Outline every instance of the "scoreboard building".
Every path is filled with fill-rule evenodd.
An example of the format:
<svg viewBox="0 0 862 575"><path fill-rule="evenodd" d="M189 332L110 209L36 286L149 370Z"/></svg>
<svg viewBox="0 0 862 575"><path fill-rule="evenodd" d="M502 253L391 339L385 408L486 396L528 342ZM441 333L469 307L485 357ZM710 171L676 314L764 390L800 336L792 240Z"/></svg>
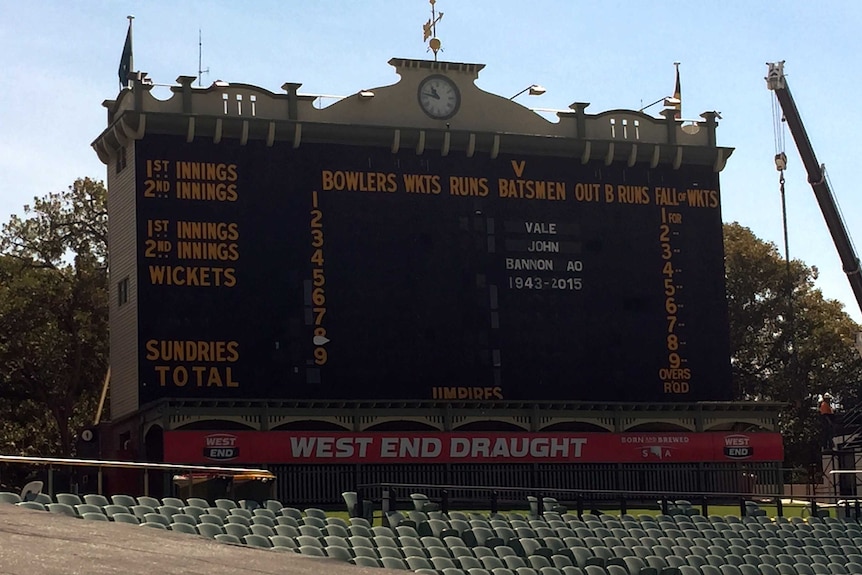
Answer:
<svg viewBox="0 0 862 575"><path fill-rule="evenodd" d="M107 101L108 126L92 145L108 168L111 293L111 425L101 430L101 455L155 461L268 466L280 479L277 492L283 501L332 502L359 483L383 481L602 489L736 490L739 473L757 472L772 482L782 457L776 405L732 402L719 176L732 150L716 145L716 112L684 126L671 109L658 118L626 109L587 114L588 103L575 102L552 121L505 97L476 87L482 64L390 59L401 80L393 85L364 90L322 109L293 82L277 94L252 85L219 83L195 89L192 76L180 76L166 101L151 96L152 83L140 72L115 101Z"/></svg>

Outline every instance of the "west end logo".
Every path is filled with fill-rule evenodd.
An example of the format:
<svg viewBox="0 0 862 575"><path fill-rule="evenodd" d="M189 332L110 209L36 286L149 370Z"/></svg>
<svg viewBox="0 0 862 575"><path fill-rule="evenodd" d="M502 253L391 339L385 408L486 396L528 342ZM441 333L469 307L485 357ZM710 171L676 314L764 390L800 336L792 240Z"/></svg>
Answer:
<svg viewBox="0 0 862 575"><path fill-rule="evenodd" d="M239 449L237 445L237 436L230 434L218 433L206 436L203 454L205 458L213 460L224 461L235 459L239 456Z"/></svg>
<svg viewBox="0 0 862 575"><path fill-rule="evenodd" d="M737 435L729 435L724 437L724 455L729 458L734 459L745 459L753 457L753 448L750 444L750 438L746 435L735 434Z"/></svg>

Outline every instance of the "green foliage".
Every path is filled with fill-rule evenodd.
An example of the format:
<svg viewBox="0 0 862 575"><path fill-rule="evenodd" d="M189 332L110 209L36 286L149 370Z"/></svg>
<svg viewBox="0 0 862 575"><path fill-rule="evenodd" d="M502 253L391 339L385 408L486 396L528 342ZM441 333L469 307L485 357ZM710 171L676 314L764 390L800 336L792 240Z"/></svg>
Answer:
<svg viewBox="0 0 862 575"><path fill-rule="evenodd" d="M828 392L845 408L857 405L861 400L862 363L853 345L855 333L862 330L845 312L840 302L826 299L814 285L818 270L796 259L787 263L774 244L759 239L748 229L736 223L724 225L726 281L730 329L732 376L736 399L780 401L788 404L780 416L788 462L803 465L817 460L819 423L816 408L818 396Z"/></svg>
<svg viewBox="0 0 862 575"><path fill-rule="evenodd" d="M23 217L13 216L0 233L0 364L3 368L0 372L0 451L7 453L71 455L76 434L85 421L92 418L108 362L107 226L106 191L103 184L89 179L79 179L66 191L35 199L32 206L26 206Z"/></svg>

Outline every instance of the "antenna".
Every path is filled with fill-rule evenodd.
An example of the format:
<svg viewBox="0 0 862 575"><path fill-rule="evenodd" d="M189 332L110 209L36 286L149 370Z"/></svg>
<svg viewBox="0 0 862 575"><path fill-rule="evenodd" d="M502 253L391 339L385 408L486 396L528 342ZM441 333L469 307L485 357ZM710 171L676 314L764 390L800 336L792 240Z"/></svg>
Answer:
<svg viewBox="0 0 862 575"><path fill-rule="evenodd" d="M199 27L199 50L198 77L198 81L199 87L202 86L202 74L205 73L209 74L209 68L203 69L202 66L202 39L201 30Z"/></svg>

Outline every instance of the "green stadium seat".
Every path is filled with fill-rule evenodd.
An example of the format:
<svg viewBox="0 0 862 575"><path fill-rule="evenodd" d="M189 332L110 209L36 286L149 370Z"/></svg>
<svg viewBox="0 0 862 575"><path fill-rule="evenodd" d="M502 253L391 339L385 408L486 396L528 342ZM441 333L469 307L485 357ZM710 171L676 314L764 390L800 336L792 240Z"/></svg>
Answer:
<svg viewBox="0 0 862 575"><path fill-rule="evenodd" d="M185 505L179 507L195 507L205 509L213 506L208 500L201 498L191 497L186 499Z"/></svg>
<svg viewBox="0 0 862 575"><path fill-rule="evenodd" d="M322 520L325 522L327 518L324 510L317 508L306 508L304 511L306 517L314 517Z"/></svg>
<svg viewBox="0 0 862 575"><path fill-rule="evenodd" d="M301 535L305 535L314 537L319 538L324 536L322 529L318 527L310 525L300 525L298 529L299 529Z"/></svg>
<svg viewBox="0 0 862 575"><path fill-rule="evenodd" d="M121 505L113 504L109 504L101 508L103 513L110 518L113 518L113 515L120 513L129 513L130 511L128 507Z"/></svg>
<svg viewBox="0 0 862 575"><path fill-rule="evenodd" d="M250 523L251 519L253 516L252 512L246 509L240 508L234 508L229 511L228 517L240 517L246 520Z"/></svg>
<svg viewBox="0 0 862 575"><path fill-rule="evenodd" d="M166 527L171 524L171 520L167 517L158 513L146 513L143 518L143 522L152 523L159 523Z"/></svg>
<svg viewBox="0 0 862 575"><path fill-rule="evenodd" d="M130 513L116 513L111 517L115 523L122 523L138 525L141 523L138 517Z"/></svg>
<svg viewBox="0 0 862 575"><path fill-rule="evenodd" d="M64 503L50 503L45 506L48 511L52 513L64 515L75 518L78 518L78 515L75 510L71 505Z"/></svg>
<svg viewBox="0 0 862 575"><path fill-rule="evenodd" d="M137 499L137 505L144 505L154 509L162 505L161 501L153 497L147 496L138 496Z"/></svg>
<svg viewBox="0 0 862 575"><path fill-rule="evenodd" d="M144 527L153 528L161 530L167 530L167 526L163 524L158 522L145 521L140 524L140 526Z"/></svg>
<svg viewBox="0 0 862 575"><path fill-rule="evenodd" d="M204 522L197 525L197 529L199 534L205 537L214 538L216 535L225 533L221 525L213 523L208 523Z"/></svg>
<svg viewBox="0 0 862 575"><path fill-rule="evenodd" d="M84 513L98 513L104 515L102 507L94 504L83 503L75 506L75 510L79 517L83 517Z"/></svg>
<svg viewBox="0 0 862 575"><path fill-rule="evenodd" d="M82 504L83 502L80 497L76 494L68 493L58 493L56 496L56 502L58 503L65 504L71 506L74 510L74 506Z"/></svg>
<svg viewBox="0 0 862 575"><path fill-rule="evenodd" d="M241 544L242 542L237 536L225 533L217 534L214 537L215 540L222 543Z"/></svg>
<svg viewBox="0 0 862 575"><path fill-rule="evenodd" d="M276 533L275 529L266 525L258 524L252 524L249 528L252 534L261 536L268 537L275 535Z"/></svg>
<svg viewBox="0 0 862 575"><path fill-rule="evenodd" d="M277 535L286 536L293 538L297 537L301 534L298 528L293 526L287 525L282 525L278 524L274 529Z"/></svg>
<svg viewBox="0 0 862 575"><path fill-rule="evenodd" d="M523 557L515 555L509 555L502 558L507 568L514 570L520 567L527 567L527 562Z"/></svg>
<svg viewBox="0 0 862 575"><path fill-rule="evenodd" d="M22 500L19 494L10 492L0 492L0 503L15 504L21 503Z"/></svg>
<svg viewBox="0 0 862 575"><path fill-rule="evenodd" d="M230 514L226 519L226 524L229 523L237 524L241 525L245 527L251 527L251 520L244 516L240 515L236 515Z"/></svg>
<svg viewBox="0 0 862 575"><path fill-rule="evenodd" d="M178 523L174 522L176 523L172 523L167 527L172 531L186 534L197 535L199 534L195 526L187 523Z"/></svg>
<svg viewBox="0 0 862 575"><path fill-rule="evenodd" d="M495 556L482 556L484 557L479 557L479 559L485 569L493 571L495 569L500 568L504 568L505 566L504 562L499 558Z"/></svg>
<svg viewBox="0 0 862 575"><path fill-rule="evenodd" d="M324 551L321 547L311 546L298 546L298 552L303 555L307 556L324 557L326 556ZM376 563L373 565L367 565L370 566L377 566Z"/></svg>
<svg viewBox="0 0 862 575"><path fill-rule="evenodd" d="M386 556L380 558L380 562L384 568L391 569L408 570L408 565L404 560L400 558Z"/></svg>
<svg viewBox="0 0 862 575"><path fill-rule="evenodd" d="M292 507L284 507L279 510L278 514L285 517L291 517L299 522L303 517L302 513L299 509Z"/></svg>
<svg viewBox="0 0 862 575"><path fill-rule="evenodd" d="M206 523L210 524L214 524L220 526L224 526L224 521L219 515L211 514L203 514L197 517L197 522L200 524Z"/></svg>
<svg viewBox="0 0 862 575"><path fill-rule="evenodd" d="M226 523L223 527L225 533L235 536L240 539L246 535L252 534L249 528L244 525L236 523Z"/></svg>
<svg viewBox="0 0 862 575"><path fill-rule="evenodd" d="M244 536L241 538L242 542L248 546L260 548L271 548L272 544L270 540L267 536L254 534L253 533Z"/></svg>
<svg viewBox="0 0 862 575"><path fill-rule="evenodd" d="M182 513L182 508L177 506L169 505L162 505L156 508L156 512L170 518L174 515Z"/></svg>
<svg viewBox="0 0 862 575"><path fill-rule="evenodd" d="M292 517L282 516L277 516L275 520L277 525L287 525L297 529L297 531L300 525L298 520Z"/></svg>
<svg viewBox="0 0 862 575"><path fill-rule="evenodd" d="M221 498L214 501L216 507L223 509L227 511L238 508L240 506L236 502L231 499Z"/></svg>
<svg viewBox="0 0 862 575"><path fill-rule="evenodd" d="M84 503L101 507L111 504L111 503L104 495L96 494L85 494L83 497Z"/></svg>
<svg viewBox="0 0 862 575"><path fill-rule="evenodd" d="M263 525L273 529L276 525L274 518L269 517L261 515L259 516L254 516L251 520L251 525Z"/></svg>

